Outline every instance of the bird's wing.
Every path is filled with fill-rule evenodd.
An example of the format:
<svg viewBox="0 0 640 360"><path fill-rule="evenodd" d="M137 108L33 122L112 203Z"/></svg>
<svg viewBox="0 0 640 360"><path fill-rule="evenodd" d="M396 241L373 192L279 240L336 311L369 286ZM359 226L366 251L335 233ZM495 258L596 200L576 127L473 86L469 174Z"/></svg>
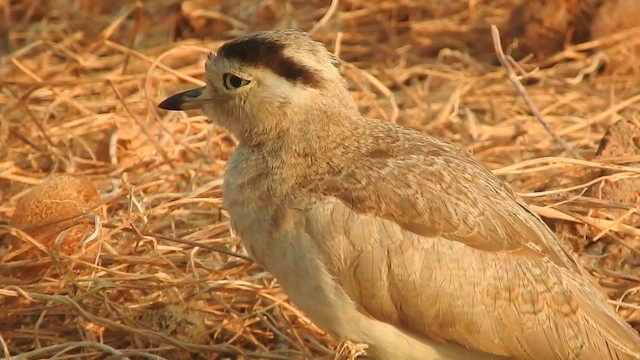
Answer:
<svg viewBox="0 0 640 360"><path fill-rule="evenodd" d="M581 275L539 258L500 252L479 250L441 237L426 237L410 232L394 222L373 215L357 213L336 198L321 197L304 210L306 235L313 240L316 251L321 255L326 268L362 313L420 336L459 344L478 351L521 359L580 360L602 359L607 360L638 359L629 354L640 352L638 337L628 325L618 318L595 287Z"/></svg>
<svg viewBox="0 0 640 360"><path fill-rule="evenodd" d="M427 237L440 237L459 242L480 250L518 253L529 256L546 257L560 266L577 270L581 269L556 241L544 223L498 179L468 153L450 145L420 136L419 141L393 146L383 146L369 152L322 184L318 191L325 195L334 196L358 213L372 215L395 222L410 232Z"/></svg>
<svg viewBox="0 0 640 360"><path fill-rule="evenodd" d="M380 147L368 153L315 189L322 200L307 210L308 234L320 244L333 244L323 254L335 275L363 310L376 318L403 326L421 334L456 342L485 351L495 349L496 353L521 349L520 355L526 358L543 348L553 349L554 341L575 339L575 349L580 349L580 343L593 339L607 339L596 343L606 349L611 343L622 349L640 349L637 335L607 307L604 296L544 224L496 178L466 152L439 142L424 144L416 142L410 147ZM473 343L473 333L486 345ZM527 334L527 338L513 334Z"/></svg>

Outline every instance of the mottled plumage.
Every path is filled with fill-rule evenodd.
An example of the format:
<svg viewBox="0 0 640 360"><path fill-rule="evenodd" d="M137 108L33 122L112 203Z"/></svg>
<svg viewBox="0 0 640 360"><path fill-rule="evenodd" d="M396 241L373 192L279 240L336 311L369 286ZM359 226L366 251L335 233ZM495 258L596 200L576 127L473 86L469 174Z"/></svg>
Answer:
<svg viewBox="0 0 640 360"><path fill-rule="evenodd" d="M640 359L640 337L609 306L599 287L540 219L504 185L467 152L417 131L361 116L332 57L322 45L293 30L258 33L229 42L207 61L207 87L168 99L160 107L175 109L201 107L211 120L225 127L239 139L239 146L229 162L224 181L224 205L237 232L256 261L274 274L290 297L320 327L338 337L369 344L370 355L377 359L611 359Z"/></svg>

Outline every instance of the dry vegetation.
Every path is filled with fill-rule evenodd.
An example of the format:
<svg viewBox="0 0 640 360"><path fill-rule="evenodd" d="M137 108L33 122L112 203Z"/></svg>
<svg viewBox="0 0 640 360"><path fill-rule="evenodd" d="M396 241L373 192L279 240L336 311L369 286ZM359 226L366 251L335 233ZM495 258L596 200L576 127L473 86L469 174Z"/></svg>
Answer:
<svg viewBox="0 0 640 360"><path fill-rule="evenodd" d="M417 128L468 148L521 194L580 255L584 264L597 276L623 316L636 326L640 319L640 266L640 216L638 212L640 181L640 62L635 55L640 43L640 31L627 6L608 4L589 42L571 45L572 33L578 25L571 16L598 10L575 11L568 0L561 24L510 18L516 0L360 1L306 1L160 0L156 1L0 0L0 241L0 357L16 359L57 358L229 358L334 358L335 343L291 306L273 278L247 258L239 240L229 233L227 216L221 209L221 174L236 142L222 131L203 121L201 113L167 113L155 106L168 95L200 83L206 53L228 39L254 30L290 27L311 31L343 60L341 66L364 113ZM525 86L519 93L494 53L490 23L500 28L506 53L520 58L505 63ZM536 43L537 35L561 34L559 44ZM345 346L336 358L352 359L357 348ZM519 8L519 16L533 13L531 9ZM527 97L539 108L539 115L526 101Z"/></svg>

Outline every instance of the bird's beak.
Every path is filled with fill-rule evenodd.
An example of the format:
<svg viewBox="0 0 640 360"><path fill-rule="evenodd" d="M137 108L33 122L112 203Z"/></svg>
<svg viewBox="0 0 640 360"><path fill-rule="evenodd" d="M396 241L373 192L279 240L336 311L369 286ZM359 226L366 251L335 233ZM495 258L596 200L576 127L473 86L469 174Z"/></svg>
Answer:
<svg viewBox="0 0 640 360"><path fill-rule="evenodd" d="M198 109L202 108L203 102L209 99L207 99L204 94L205 87L198 88L182 92L169 97L160 103L157 107L168 110L177 110Z"/></svg>

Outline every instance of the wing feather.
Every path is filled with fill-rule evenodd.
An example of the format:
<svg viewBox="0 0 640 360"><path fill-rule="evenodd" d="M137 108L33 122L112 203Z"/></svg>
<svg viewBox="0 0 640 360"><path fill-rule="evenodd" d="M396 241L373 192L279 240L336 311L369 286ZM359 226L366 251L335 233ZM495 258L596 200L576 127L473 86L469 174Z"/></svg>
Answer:
<svg viewBox="0 0 640 360"><path fill-rule="evenodd" d="M338 199L329 197L316 201L304 210L305 233L312 239L328 270L362 313L418 335L446 342L458 343L474 350L522 359L581 359L638 359L630 354L640 353L638 337L630 327L616 316L595 287L581 275L540 258L516 255L506 252L481 250L441 237L426 237L409 231L394 222L373 215L357 213Z"/></svg>
<svg viewBox="0 0 640 360"><path fill-rule="evenodd" d="M374 215L395 222L407 230L426 237L441 236L481 250L514 252L530 256L546 257L560 266L582 271L569 254L556 242L546 225L506 186L467 152L433 138L417 133L412 137L405 136L402 143L377 143L378 150L367 152L345 168L335 173L316 190L320 193L340 199L356 212Z"/></svg>
<svg viewBox="0 0 640 360"><path fill-rule="evenodd" d="M332 274L365 314L425 336L458 343L485 352L528 359L633 359L638 357L624 354L640 353L638 335L612 311L600 289L542 221L507 187L469 154L453 146L415 132L394 136L393 131L406 131L389 125L378 133L365 136L376 140L346 167L336 171L316 188L306 189L319 199L306 208L306 231L316 242Z"/></svg>

